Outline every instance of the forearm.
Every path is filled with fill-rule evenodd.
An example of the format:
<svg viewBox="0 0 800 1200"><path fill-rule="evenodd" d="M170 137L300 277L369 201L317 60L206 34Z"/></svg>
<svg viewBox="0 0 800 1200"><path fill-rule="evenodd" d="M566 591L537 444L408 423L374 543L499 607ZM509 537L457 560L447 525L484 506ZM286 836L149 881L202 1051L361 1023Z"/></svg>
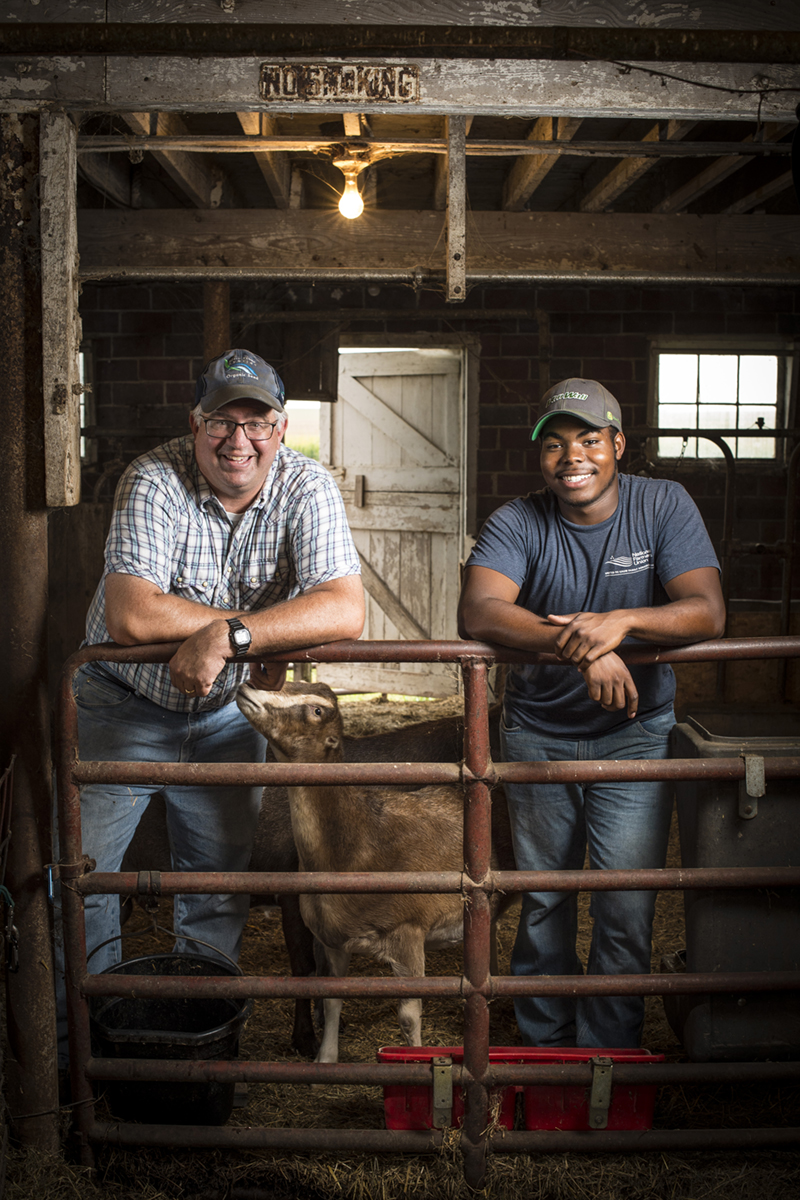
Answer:
<svg viewBox="0 0 800 1200"><path fill-rule="evenodd" d="M113 640L121 645L137 645L181 641L209 625L214 620L245 615L239 610L222 610L167 593L155 592L134 605L124 605L106 604L106 625Z"/></svg>
<svg viewBox="0 0 800 1200"><path fill-rule="evenodd" d="M458 628L460 637L490 642L514 648L542 653L553 653L561 630L542 617L517 605L498 598L486 598L474 603L462 603L459 612Z"/></svg>
<svg viewBox="0 0 800 1200"><path fill-rule="evenodd" d="M633 609L608 615L620 618L626 629L626 636L649 642L668 645L685 645L721 636L724 629L724 614L720 614L716 606L704 598L694 597L672 601L661 607Z"/></svg>

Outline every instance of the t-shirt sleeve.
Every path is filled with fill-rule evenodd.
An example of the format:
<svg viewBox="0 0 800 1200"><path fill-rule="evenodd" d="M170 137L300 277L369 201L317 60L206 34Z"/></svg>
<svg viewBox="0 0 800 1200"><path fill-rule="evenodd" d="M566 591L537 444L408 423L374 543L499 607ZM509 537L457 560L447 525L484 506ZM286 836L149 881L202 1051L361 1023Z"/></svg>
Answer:
<svg viewBox="0 0 800 1200"><path fill-rule="evenodd" d="M300 592L333 579L361 573L360 559L347 521L344 504L340 491L332 477L320 477L317 485L304 496L291 527L290 538L298 588Z"/></svg>
<svg viewBox="0 0 800 1200"><path fill-rule="evenodd" d="M707 567L716 567L719 571L719 563L707 530L696 504L681 485L671 480L663 498L659 503L656 569L662 587L679 575L692 570Z"/></svg>
<svg viewBox="0 0 800 1200"><path fill-rule="evenodd" d="M503 506L488 518L467 560L466 566L482 566L503 574L522 588L528 575L530 564L535 561L536 549L530 526L525 522L522 507L524 500L517 500Z"/></svg>
<svg viewBox="0 0 800 1200"><path fill-rule="evenodd" d="M105 551L106 573L123 573L150 580L168 594L171 587L171 572L176 532L174 505L161 479L129 469L122 476L115 496L114 509Z"/></svg>

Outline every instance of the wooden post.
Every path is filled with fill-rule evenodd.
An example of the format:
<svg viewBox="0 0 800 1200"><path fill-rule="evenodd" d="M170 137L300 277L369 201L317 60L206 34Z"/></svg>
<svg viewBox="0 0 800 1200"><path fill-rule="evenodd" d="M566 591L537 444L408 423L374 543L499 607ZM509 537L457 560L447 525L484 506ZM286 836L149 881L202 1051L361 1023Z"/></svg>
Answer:
<svg viewBox="0 0 800 1200"><path fill-rule="evenodd" d="M226 281L207 280L204 284L204 362L208 362L231 348L230 308L230 284Z"/></svg>
<svg viewBox="0 0 800 1200"><path fill-rule="evenodd" d="M466 134L466 118L460 116L447 118L448 134L448 189L447 212L447 301L464 301L466 294L466 154L465 150Z"/></svg>

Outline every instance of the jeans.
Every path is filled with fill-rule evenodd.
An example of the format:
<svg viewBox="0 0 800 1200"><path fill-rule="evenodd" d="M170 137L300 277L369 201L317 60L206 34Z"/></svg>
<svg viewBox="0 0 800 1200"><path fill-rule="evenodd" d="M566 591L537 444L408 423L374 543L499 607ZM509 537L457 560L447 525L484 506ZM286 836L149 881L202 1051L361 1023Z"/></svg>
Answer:
<svg viewBox="0 0 800 1200"><path fill-rule="evenodd" d="M582 870L587 848L591 869L660 868L665 864L673 799L670 782L595 782L584 784L505 784L518 870ZM644 1000L640 997L520 997L515 1005L518 1024L525 1045L638 1048L644 1017ZM522 728L501 726L501 743L505 761L551 761L605 759L666 759L675 715L671 711L646 720L630 722L618 730L590 739L559 739ZM590 975L649 973L653 916L657 893L650 891L594 892L590 912L594 922L587 970ZM576 951L578 906L576 893L526 893L510 967L514 975L578 975L584 972Z"/></svg>
<svg viewBox="0 0 800 1200"><path fill-rule="evenodd" d="M260 811L262 788L239 786L161 786L157 784L93 784L81 788L82 852L96 860L97 871L117 871L151 796L161 791L165 799L171 858L174 870L245 871L248 867ZM83 760L143 762L264 762L266 742L233 703L213 711L183 713L167 710L129 690L96 665L90 663L80 669L75 680L80 755ZM217 956L214 951L193 942L202 940L236 961L249 908L249 895L176 895L174 907L175 951ZM120 903L117 895L86 896L85 907L87 953L120 933ZM59 1065L66 1065L66 1023L63 978L63 950L57 937L57 989L59 1016ZM122 959L119 938L97 950L90 960L90 971L98 974Z"/></svg>

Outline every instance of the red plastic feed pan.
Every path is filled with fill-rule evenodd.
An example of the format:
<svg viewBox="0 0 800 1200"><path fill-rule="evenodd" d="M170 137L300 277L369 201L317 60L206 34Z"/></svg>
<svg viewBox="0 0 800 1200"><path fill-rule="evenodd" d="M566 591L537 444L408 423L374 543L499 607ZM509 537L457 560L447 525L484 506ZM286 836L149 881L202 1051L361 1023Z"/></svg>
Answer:
<svg viewBox="0 0 800 1200"><path fill-rule="evenodd" d="M497 1121L498 1127L513 1130L515 1121L516 1095L524 1090L525 1128L531 1130L589 1130L589 1086L532 1085L522 1088L510 1085L491 1090L491 1104L499 1102ZM494 1047L489 1050L490 1063L519 1064L566 1064L585 1063L596 1057L609 1058L614 1062L651 1063L663 1061L664 1055L635 1049ZM431 1085L398 1085L384 1086L385 1123L388 1129L423 1130L433 1128L433 1098ZM657 1085L614 1085L608 1115L607 1130L637 1130L652 1128ZM463 1046L450 1047L381 1047L376 1055L380 1063L431 1063L434 1058L447 1057L455 1064L463 1063ZM464 1114L462 1088L453 1088L451 1125L461 1127Z"/></svg>
<svg viewBox="0 0 800 1200"><path fill-rule="evenodd" d="M387 1129L422 1130L433 1128L433 1102L432 1087L428 1085L399 1085L384 1086L385 1121ZM451 1059L454 1064L462 1064L464 1051L462 1046L450 1047L381 1047L376 1054L380 1063L431 1063L433 1059L444 1057ZM511 1131L514 1127L517 1087L511 1086L491 1089L491 1105L499 1099L498 1125ZM524 1061L521 1048L490 1048L489 1054L490 1062L511 1062ZM452 1126L459 1127L463 1124L464 1110L463 1093L461 1087L453 1087Z"/></svg>
<svg viewBox="0 0 800 1200"><path fill-rule="evenodd" d="M545 1085L531 1085L524 1088L525 1128L529 1130L589 1130L589 1088L577 1086ZM652 1127L657 1086L648 1084L626 1085L613 1084L606 1129L619 1131L648 1129ZM596 1057L609 1058L615 1063L655 1063L664 1061L664 1054L654 1055L639 1049L560 1048L531 1048L524 1052L526 1063L568 1064L585 1063Z"/></svg>

